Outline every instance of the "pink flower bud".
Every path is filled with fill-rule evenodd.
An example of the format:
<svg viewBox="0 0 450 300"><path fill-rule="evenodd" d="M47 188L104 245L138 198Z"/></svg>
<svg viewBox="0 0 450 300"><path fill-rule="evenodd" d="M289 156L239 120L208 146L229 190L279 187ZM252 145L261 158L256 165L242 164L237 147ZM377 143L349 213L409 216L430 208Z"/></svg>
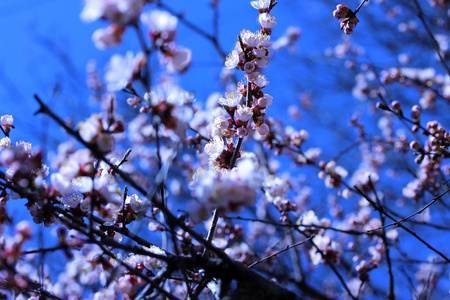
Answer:
<svg viewBox="0 0 450 300"><path fill-rule="evenodd" d="M127 104L134 107L135 106L142 102L138 97L133 97L135 98L128 98L127 100Z"/></svg>
<svg viewBox="0 0 450 300"><path fill-rule="evenodd" d="M256 127L256 131L261 135L263 136L267 134L270 130L268 125L264 123L262 124L260 125L262 126Z"/></svg>
<svg viewBox="0 0 450 300"><path fill-rule="evenodd" d="M4 125L12 125L13 123L13 116L11 115L3 115L0 119L1 119L1 123Z"/></svg>
<svg viewBox="0 0 450 300"><path fill-rule="evenodd" d="M399 101L396 100L392 102L391 105L394 111L401 116L403 116L403 111L402 113L401 105Z"/></svg>
<svg viewBox="0 0 450 300"><path fill-rule="evenodd" d="M258 105L263 108L267 107L267 100L265 98L261 98L259 99L258 100Z"/></svg>
<svg viewBox="0 0 450 300"><path fill-rule="evenodd" d="M421 164L423 162L424 158L424 156L422 155L418 155L420 156L416 157L415 162L417 164Z"/></svg>
<svg viewBox="0 0 450 300"><path fill-rule="evenodd" d="M419 151L421 148L420 144L416 141L412 141L410 144L410 149L412 150Z"/></svg>
<svg viewBox="0 0 450 300"><path fill-rule="evenodd" d="M352 12L347 6L346 4L339 4L338 6L337 4L336 10L333 11L333 15L336 19L340 19L348 17Z"/></svg>
<svg viewBox="0 0 450 300"><path fill-rule="evenodd" d="M414 121L418 122L420 119L421 114L421 110L420 106L416 105L415 104L412 108L411 113L411 115L414 120Z"/></svg>

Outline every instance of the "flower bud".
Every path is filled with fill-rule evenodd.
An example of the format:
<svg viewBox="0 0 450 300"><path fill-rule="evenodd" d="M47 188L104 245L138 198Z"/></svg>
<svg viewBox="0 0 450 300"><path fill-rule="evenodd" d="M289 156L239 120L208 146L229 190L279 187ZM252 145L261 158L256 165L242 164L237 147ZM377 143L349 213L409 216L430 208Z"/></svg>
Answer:
<svg viewBox="0 0 450 300"><path fill-rule="evenodd" d="M137 97L133 97L135 98L129 98L127 99L127 103L129 106L133 106L133 107L139 104L140 102L141 104L141 100Z"/></svg>
<svg viewBox="0 0 450 300"><path fill-rule="evenodd" d="M412 141L410 144L410 149L414 151L420 151L422 149L420 145L417 141Z"/></svg>
<svg viewBox="0 0 450 300"><path fill-rule="evenodd" d="M421 109L420 106L416 105L415 104L412 108L411 113L411 115L415 122L418 123L420 120L421 113Z"/></svg>
<svg viewBox="0 0 450 300"><path fill-rule="evenodd" d="M402 113L401 105L399 101L396 100L392 102L391 105L394 111L401 116L403 116L403 111Z"/></svg>
<svg viewBox="0 0 450 300"><path fill-rule="evenodd" d="M424 155L420 155L416 157L415 162L416 164L420 164L422 163L424 159Z"/></svg>
<svg viewBox="0 0 450 300"><path fill-rule="evenodd" d="M352 11L348 8L346 4L339 4L338 6L337 4L336 10L333 11L333 15L336 19L340 19L348 17L348 15L352 13Z"/></svg>
<svg viewBox="0 0 450 300"><path fill-rule="evenodd" d="M260 125L262 126L256 127L256 131L261 135L263 136L267 134L270 130L268 125L264 123L262 124Z"/></svg>

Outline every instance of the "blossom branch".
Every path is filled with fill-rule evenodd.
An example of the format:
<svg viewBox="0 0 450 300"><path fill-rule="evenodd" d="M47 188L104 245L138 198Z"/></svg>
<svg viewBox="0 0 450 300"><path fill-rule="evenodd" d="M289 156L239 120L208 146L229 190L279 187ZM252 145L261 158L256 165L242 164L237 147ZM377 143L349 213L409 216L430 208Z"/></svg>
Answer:
<svg viewBox="0 0 450 300"><path fill-rule="evenodd" d="M150 201L163 212L166 217L167 224L174 224L190 234L191 236L217 255L219 260L230 269L235 279L248 282L250 285L261 288L265 288L270 295L271 293L275 297L286 299L296 299L295 294L271 282L258 274L251 271L245 266L240 263L233 260L220 250L214 246L201 235L190 228L176 217L152 195ZM92 151L96 151L80 137L79 133L75 131L57 116L42 102L38 96L35 96L35 98L41 106L37 113L44 113L53 119L71 135L81 142L84 146ZM123 180L142 194L147 195L147 191L135 181L127 174L118 168L101 154L97 152L94 152L95 156L107 163ZM223 276L223 273L218 273L219 277Z"/></svg>

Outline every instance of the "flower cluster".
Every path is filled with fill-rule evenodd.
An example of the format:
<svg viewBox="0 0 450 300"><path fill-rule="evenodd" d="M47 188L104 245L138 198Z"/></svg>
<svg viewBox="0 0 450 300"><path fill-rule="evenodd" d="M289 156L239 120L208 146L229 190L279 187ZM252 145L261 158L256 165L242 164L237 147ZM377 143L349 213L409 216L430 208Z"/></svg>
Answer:
<svg viewBox="0 0 450 300"><path fill-rule="evenodd" d="M153 10L148 12L144 12L145 5L155 1L143 0L86 0L84 8L81 14L82 21L91 22L101 18L109 22L108 27L99 29L94 32L92 38L96 46L101 49L119 45L122 41L122 36L128 27L132 27L138 31L143 52L148 53L150 48L145 45L145 38L141 32L141 23L149 28L148 33L152 44L151 48L155 48L159 50L161 64L166 65L169 71L181 73L185 72L191 63L192 54L190 49L183 47L178 47L175 42L177 18L165 11ZM129 51L125 56L119 55L113 55L107 68L107 72L105 78L108 90L114 92L123 89L127 84L136 79L147 80L145 72L141 73L142 69L146 66L148 57L141 52L135 56Z"/></svg>
<svg viewBox="0 0 450 300"><path fill-rule="evenodd" d="M150 112L155 121L159 124L162 135L170 140L179 141L184 141L186 137L186 131L189 127L189 123L193 116L194 112L191 106L195 100L193 94L183 90L171 82L167 82L154 89L149 93L146 93L143 98L136 94L134 97L126 99L129 106L135 107L140 106L139 113L144 114ZM151 141L156 132L153 124L149 124L148 119L142 115L138 115L130 125L133 133L132 140L141 143L146 140Z"/></svg>
<svg viewBox="0 0 450 300"><path fill-rule="evenodd" d="M447 101L450 100L450 76L448 75L437 74L436 70L432 68L409 68L405 67L403 68L391 68L380 72L380 80L385 84L391 84L397 82L406 86L414 86L418 88L422 96L419 102L420 107L423 109L434 109L436 106L436 100L441 97Z"/></svg>
<svg viewBox="0 0 450 300"><path fill-rule="evenodd" d="M330 220L326 218L323 218L319 220L314 211L313 210L309 210L305 212L298 218L297 223L298 226L299 224L299 229L303 232L311 234L317 234L320 232L324 232L324 228L329 227L330 225ZM318 228L314 226L318 226L320 228Z"/></svg>
<svg viewBox="0 0 450 300"><path fill-rule="evenodd" d="M140 74L142 69L147 63L147 58L141 53L134 55L130 50L124 55L116 54L111 57L106 67L105 80L107 84L107 90L111 92L115 92L125 88L127 86L134 80L140 78Z"/></svg>
<svg viewBox="0 0 450 300"><path fill-rule="evenodd" d="M184 47L178 47L175 42L177 18L165 11L153 10L148 13L143 13L141 16L141 20L149 29L148 33L154 46L160 50L161 57L160 58L161 63L168 66L169 71L181 73L185 72L188 68L191 62L191 50Z"/></svg>
<svg viewBox="0 0 450 300"><path fill-rule="evenodd" d="M326 163L322 161L318 164L321 170L318 174L319 178L324 180L327 188L339 188L341 185L342 181L348 174L348 172L341 166L336 166L336 164L334 161L330 161Z"/></svg>
<svg viewBox="0 0 450 300"><path fill-rule="evenodd" d="M213 169L199 170L194 174L193 180L190 184L190 187L197 199L199 199L201 206L207 210L218 209L223 213L240 211L241 207L251 205L255 202L257 191L261 188L262 180L261 176L258 171L258 165L253 157L245 157L238 161L236 167L231 170L227 169L223 169L219 173ZM197 207L190 214L203 211L204 210ZM191 216L194 220L202 217ZM195 204L190 207L194 208Z"/></svg>
<svg viewBox="0 0 450 300"><path fill-rule="evenodd" d="M94 145L97 150L101 153L109 153L114 149L115 140L113 134L117 133L121 133L125 131L125 124L120 121L111 120L111 119L107 121L101 118L97 115L93 115L88 119L86 121L79 124L79 133L82 139L89 144Z"/></svg>
<svg viewBox="0 0 450 300"><path fill-rule="evenodd" d="M108 27L96 30L93 34L92 38L96 46L101 49L117 45L121 43L122 36L125 30L128 25L136 25L145 4L145 0L114 0L110 1L100 0L86 0L85 5L81 14L81 19L86 22L92 22L101 19L111 22Z"/></svg>
<svg viewBox="0 0 450 300"><path fill-rule="evenodd" d="M290 211L297 211L298 206L286 197L289 190L288 182L278 177L272 176L267 176L263 184L263 188L265 192L266 199L276 207L281 212L282 216L281 220L285 219L283 217Z"/></svg>
<svg viewBox="0 0 450 300"><path fill-rule="evenodd" d="M340 257L342 253L342 249L337 242L332 240L329 236L325 235L316 235L313 239L315 246L310 249L309 254L311 260L313 265L317 265L322 262L325 263L331 263L335 264L340 262Z"/></svg>
<svg viewBox="0 0 450 300"><path fill-rule="evenodd" d="M269 82L265 77L259 73L259 68L266 68L268 64L267 58L269 53L267 48L271 46L270 37L267 33L260 32L254 33L244 29L240 34L238 43L233 51L227 58L225 64L228 69L236 68L245 72L245 76L247 79L247 85L240 83L236 92L231 93L219 99L219 103L223 106L231 118L228 123L220 122L221 129L231 129L231 131L226 131L222 133L227 137L236 136L243 137L248 135L248 126L251 120L255 123L253 127L261 135L267 134L269 130L268 125L264 123L265 109L271 105L273 97L261 91ZM243 98L246 99L244 104L240 104Z"/></svg>
<svg viewBox="0 0 450 300"><path fill-rule="evenodd" d="M257 189L261 187L262 181L258 171L258 164L254 156L247 154L243 158L240 149L242 141L254 128L260 135L266 135L269 131L268 125L264 123L265 109L271 105L273 97L261 91L269 82L259 71L267 66L269 53L271 28L275 27L276 19L268 13L275 4L273 0L267 1L254 1L250 4L260 12L259 20L261 25L261 32L254 33L244 29L240 34L235 48L227 58L225 64L227 69L237 69L245 72L247 84L239 83L236 91L228 93L223 97L219 97L218 103L225 111L214 118L214 126L216 130L212 131L212 140L203 148L209 157L209 162L211 169L204 171L198 171L195 175L191 187L197 198L212 208L219 209L223 212L239 210L241 206L246 206L254 203ZM284 198L279 198L277 203L281 204ZM238 144L233 138L239 138Z"/></svg>
<svg viewBox="0 0 450 300"><path fill-rule="evenodd" d="M9 137L3 137L0 149L0 166L7 167L4 179L8 182L16 184L23 189L24 192L32 191L34 189L43 187L45 184L45 179L49 173L49 168L43 163L43 152L39 149L32 152L32 145L24 141L16 142L14 147ZM15 199L17 199L21 196L12 190L9 195L4 188L0 196L0 206L4 206L6 202L10 199L10 195ZM12 120L12 116L8 116L8 119Z"/></svg>
<svg viewBox="0 0 450 300"><path fill-rule="evenodd" d="M81 18L83 21L90 22L94 21L98 19L103 19L115 24L126 25L132 24L136 22L145 4L145 0L107 0L109 1L101 0L85 0L85 5L81 14Z"/></svg>
<svg viewBox="0 0 450 300"><path fill-rule="evenodd" d="M421 164L426 156L430 158L431 161L439 162L440 158L450 158L450 153L448 149L450 145L450 133L446 132L445 128L440 125L437 121L431 121L427 123L426 128L428 132L428 139L424 148L417 142L413 140L410 144L410 150L417 152L416 163ZM420 108L417 106L413 107L412 114L415 117L416 123L420 123Z"/></svg>
<svg viewBox="0 0 450 300"><path fill-rule="evenodd" d="M339 21L341 25L341 30L343 29L346 34L349 35L353 33L353 30L359 22L358 18L356 17L356 13L355 13L350 9L348 8L346 4L338 4L336 10L333 11L333 16L337 19L343 19Z"/></svg>

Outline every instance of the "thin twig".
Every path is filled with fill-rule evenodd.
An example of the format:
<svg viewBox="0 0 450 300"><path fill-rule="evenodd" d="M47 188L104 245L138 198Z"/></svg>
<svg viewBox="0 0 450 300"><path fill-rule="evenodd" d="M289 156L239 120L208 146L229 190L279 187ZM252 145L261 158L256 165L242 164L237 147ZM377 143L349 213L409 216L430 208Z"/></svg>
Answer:
<svg viewBox="0 0 450 300"><path fill-rule="evenodd" d="M208 232L207 239L208 242L211 242L213 238L217 224L219 218L219 214L218 209L214 209L213 216L213 218L211 222L211 225ZM203 252L203 256L205 256L207 252L207 248L205 248Z"/></svg>
<svg viewBox="0 0 450 300"><path fill-rule="evenodd" d="M369 230L367 233L371 233L371 232L386 228L391 226L395 226L409 219L418 214L420 214L437 201L443 196L449 192L450 190L448 190L433 199L431 202L426 205L421 209L410 215L396 222L386 225L381 226L381 227Z"/></svg>
<svg viewBox="0 0 450 300"><path fill-rule="evenodd" d="M385 217L381 212L379 209L379 215L382 227L382 232L381 239L382 239L385 251L385 256L388 268L389 280L389 291L387 296L389 300L393 300L395 299L394 284L394 278L392 270L392 264L390 254L390 246L387 239L386 234L386 230L384 227L385 221ZM376 203L377 201L378 206L381 206L381 202L379 199L378 194L376 190L375 186L369 175L369 183L371 188L375 195ZM363 281L361 284L362 289L362 285Z"/></svg>
<svg viewBox="0 0 450 300"><path fill-rule="evenodd" d="M441 64L446 71L449 76L450 76L450 69L447 65L443 57L442 58L441 50L439 44L436 40L432 32L425 19L423 11L418 1L417 0L413 0L413 1L415 5L416 13L419 18L421 21L427 33L431 40L434 49L439 58Z"/></svg>
<svg viewBox="0 0 450 300"><path fill-rule="evenodd" d="M448 262L450 263L450 259L446 257L446 256L423 239L411 230L405 226L401 223L397 223L399 224L397 225L406 231L425 245L431 250L440 256ZM385 211L382 206L379 206L363 192L356 186L353 187L358 191L358 193L366 199L376 210L380 210L383 214L393 221L396 222L398 221Z"/></svg>
<svg viewBox="0 0 450 300"><path fill-rule="evenodd" d="M354 11L354 15L356 15L365 3L366 2L369 0L363 0L362 4L361 2L360 4L356 10Z"/></svg>
<svg viewBox="0 0 450 300"><path fill-rule="evenodd" d="M310 240L316 236L314 235L312 235L307 238L306 239L289 246L290 245L286 245L286 247L279 251L263 258L255 262L248 266L249 269L252 268L257 265L274 257L288 250L298 246Z"/></svg>

